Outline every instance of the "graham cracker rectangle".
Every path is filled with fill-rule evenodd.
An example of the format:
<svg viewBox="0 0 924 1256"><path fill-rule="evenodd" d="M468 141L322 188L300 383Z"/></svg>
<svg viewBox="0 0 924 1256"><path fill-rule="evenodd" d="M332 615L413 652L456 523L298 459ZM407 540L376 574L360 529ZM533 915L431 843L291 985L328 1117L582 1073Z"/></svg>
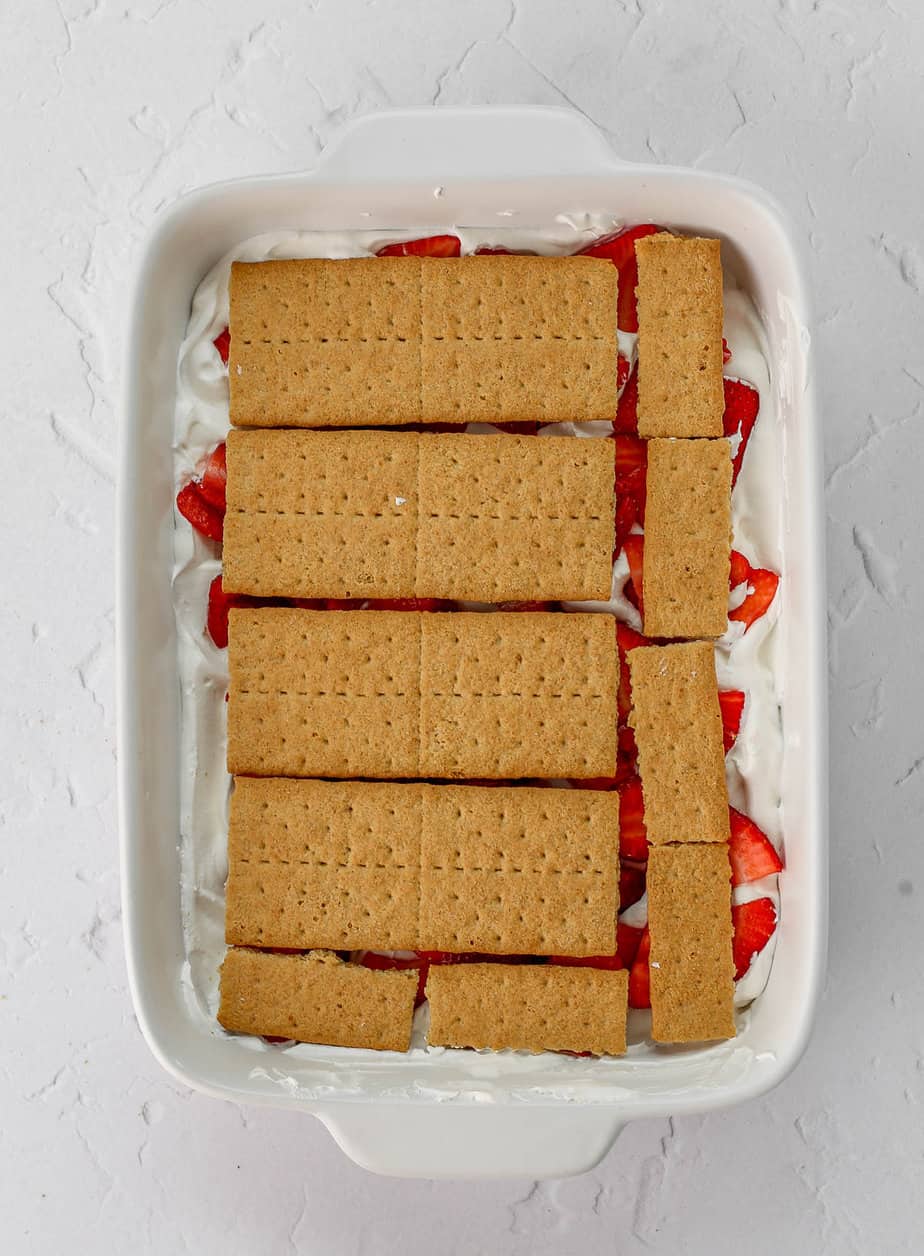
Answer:
<svg viewBox="0 0 924 1256"><path fill-rule="evenodd" d="M615 413L617 368L617 270L605 259L510 256L455 259L380 258L233 263L230 284L230 416L234 426L295 427L389 426L419 422L611 419Z"/></svg>
<svg viewBox="0 0 924 1256"><path fill-rule="evenodd" d="M535 1053L547 1050L589 1052L599 1055L621 1055L626 1050L628 972L552 965L511 965L500 963L464 963L456 965L435 965L430 968L426 991L430 1006L429 1044L444 1046L524 1050Z"/></svg>
<svg viewBox="0 0 924 1256"><path fill-rule="evenodd" d="M536 420L545 423L584 419L611 419L615 412L617 364L616 314L618 273L606 259L499 256L468 257L421 264L422 372L422 418L429 422Z"/></svg>
<svg viewBox="0 0 924 1256"><path fill-rule="evenodd" d="M229 644L228 768L233 774L267 776L445 778L591 777L615 774L618 659L610 617L587 614L344 612L264 608L230 610Z"/></svg>
<svg viewBox="0 0 924 1256"><path fill-rule="evenodd" d="M714 638L723 635L728 625L728 590L731 535L731 458L728 440L653 440L647 443L647 489L643 575L644 630L647 636L670 638Z"/></svg>
<svg viewBox="0 0 924 1256"><path fill-rule="evenodd" d="M419 747L420 699L420 615L388 611L362 612L315 611L277 608L232 609L229 616L228 770L234 775L398 778L420 776Z"/></svg>
<svg viewBox="0 0 924 1256"><path fill-rule="evenodd" d="M580 956L615 953L615 929L618 906L618 796L614 793L560 789L447 786L423 788L419 949L502 954L562 954Z"/></svg>
<svg viewBox="0 0 924 1256"><path fill-rule="evenodd" d="M417 596L493 602L513 600L585 600L610 597L615 503L612 442L603 439L543 438L513 436L425 435L421 438L419 487L420 525L417 540Z"/></svg>
<svg viewBox="0 0 924 1256"><path fill-rule="evenodd" d="M650 941L650 984L653 1039L663 1042L687 1042L731 1038L736 1034L733 1012L734 966L732 955L731 874L727 846L690 844L652 848L647 876Z"/></svg>
<svg viewBox="0 0 924 1256"><path fill-rule="evenodd" d="M609 597L614 523L613 443L604 439L543 438L502 435L424 435L378 431L326 432L263 430L230 432L227 443L227 505L223 551L223 586L226 591L267 597L344 598L439 598L494 602L512 600L578 600Z"/></svg>
<svg viewBox="0 0 924 1256"><path fill-rule="evenodd" d="M318 1044L400 1051L408 1051L417 984L417 970L373 970L343 962L329 950L293 955L239 948L229 949L221 966L219 1024L231 1032L277 1037Z"/></svg>
<svg viewBox="0 0 924 1256"><path fill-rule="evenodd" d="M230 944L301 949L311 948L412 950L419 947L422 787L411 785L238 777L231 801L228 850L229 874L226 892L226 940Z"/></svg>
<svg viewBox="0 0 924 1256"><path fill-rule="evenodd" d="M723 284L719 241L657 233L636 241L638 268L638 430L641 437L720 437L723 432L724 395L722 339L723 319Z"/></svg>
<svg viewBox="0 0 924 1256"><path fill-rule="evenodd" d="M424 615L421 622L421 775L449 779L476 777L496 779L542 778L584 778L614 775L616 759L618 660L612 621L608 615L498 612Z"/></svg>
<svg viewBox="0 0 924 1256"><path fill-rule="evenodd" d="M318 259L280 260L252 263L235 262L231 267L229 376L231 423L237 426L390 426L418 421L421 416L420 385L421 343L420 260L412 258L322 260Z"/></svg>
<svg viewBox="0 0 924 1256"><path fill-rule="evenodd" d="M649 843L654 846L672 843L726 843L730 836L722 726L712 642L693 642L636 648L626 653L631 679L633 709L629 719L635 730L644 800L644 818Z"/></svg>

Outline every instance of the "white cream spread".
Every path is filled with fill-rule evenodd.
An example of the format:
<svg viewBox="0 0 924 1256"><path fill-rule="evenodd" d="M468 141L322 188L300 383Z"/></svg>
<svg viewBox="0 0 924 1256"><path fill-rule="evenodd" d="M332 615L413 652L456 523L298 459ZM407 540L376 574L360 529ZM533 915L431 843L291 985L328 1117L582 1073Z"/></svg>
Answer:
<svg viewBox="0 0 924 1256"><path fill-rule="evenodd" d="M225 769L227 652L214 646L204 629L209 583L221 570L216 548L176 515L174 583L182 705L181 752L181 844L183 912L187 951L185 991L191 1012L217 1033L218 971L224 952L224 886L227 874L227 832L230 779ZM211 449L225 438L229 426L227 373L212 342L229 323L228 280L232 261L280 258L368 256L387 243L415 237L411 233L287 231L253 237L222 258L198 286L179 358L175 426L175 477L177 490L190 479ZM782 740L775 650L779 596L768 613L744 635L736 623L715 650L720 687L744 689L746 700L740 735L726 762L730 799L781 846L780 787ZM755 566L781 570L781 460L780 439L761 326L749 297L725 274L725 336L733 355L725 370L759 389L761 406L732 500L734 543ZM300 1044L279 1048L256 1038L241 1038L254 1053L256 1073L298 1093L300 1088L283 1064L292 1054L324 1067L339 1090L368 1085L369 1070L395 1087L447 1097L464 1085L489 1095L501 1068L476 1053L453 1053L425 1046L426 1005L417 1012L411 1058L441 1057L439 1081L420 1071L413 1085L398 1078L381 1054ZM454 229L466 254L483 245L564 256L619 228L619 221L603 215L560 216L544 229ZM573 1098L597 1084L579 1068L585 1062L551 1054L535 1057L504 1051L503 1084L557 1095L561 1083ZM614 1071L632 1064L633 1085L646 1085L647 1060L656 1060L659 1049L646 1040L648 1013L631 1013L629 1054L622 1060L592 1062L607 1069L608 1085L621 1084ZM567 604L575 609L610 613L640 629L638 614L621 593L629 571L623 554L615 565L611 602ZM742 1008L762 992L769 974L774 944L773 938L736 988L736 1005ZM689 1052L692 1073L732 1072L747 1066L740 1050L732 1045L712 1061L701 1047ZM734 902L767 894L779 905L776 876L735 890ZM609 424L558 424L540 431L581 435L609 434ZM645 899L625 912L625 922L640 926L646 921ZM620 349L633 361L635 337L620 332ZM460 1066L446 1070L447 1056L459 1055ZM361 1083L354 1070L367 1070Z"/></svg>

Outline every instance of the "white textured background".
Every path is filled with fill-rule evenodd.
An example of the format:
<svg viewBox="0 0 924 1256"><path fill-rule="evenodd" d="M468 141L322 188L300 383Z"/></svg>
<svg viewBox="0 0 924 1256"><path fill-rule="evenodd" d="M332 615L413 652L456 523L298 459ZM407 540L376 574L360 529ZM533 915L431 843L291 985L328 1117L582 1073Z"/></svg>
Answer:
<svg viewBox="0 0 924 1256"><path fill-rule="evenodd" d="M0 0L0 225L2 229L0 460L3 472L2 723L0 751L0 1245L4 1252L275 1253L737 1253L920 1252L924 1184L922 935L924 758L922 403L924 399L924 130L921 126L924 7L916 0L625 0L526 0L249 2L243 0ZM564 1183L438 1184L379 1180L350 1165L312 1118L215 1102L174 1086L151 1059L130 1012L121 944L114 806L113 677L113 480L126 290L139 243L157 209L184 189L228 176L305 167L344 119L385 105L508 103L574 104L604 129L621 155L739 173L764 185L784 201L809 245L818 319L816 348L827 446L832 712L832 920L830 978L812 1046L792 1077L765 1100L714 1116L631 1125L596 1172Z"/></svg>

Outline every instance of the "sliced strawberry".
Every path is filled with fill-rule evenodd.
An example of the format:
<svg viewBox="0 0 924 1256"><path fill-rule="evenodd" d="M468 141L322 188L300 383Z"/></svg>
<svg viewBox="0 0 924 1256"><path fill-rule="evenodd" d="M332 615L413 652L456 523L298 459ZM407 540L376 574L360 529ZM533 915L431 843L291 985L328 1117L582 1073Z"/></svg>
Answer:
<svg viewBox="0 0 924 1256"><path fill-rule="evenodd" d="M648 849L646 831L644 820L644 805L641 781L637 776L619 786L619 849L620 859L644 861L648 858Z"/></svg>
<svg viewBox="0 0 924 1256"><path fill-rule="evenodd" d="M732 590L748 579L751 569L750 564L743 554L736 550L732 550L730 556L730 569L729 586Z"/></svg>
<svg viewBox="0 0 924 1256"><path fill-rule="evenodd" d="M538 420L523 420L521 421L496 421L491 424L501 431L514 434L535 436L538 431Z"/></svg>
<svg viewBox="0 0 924 1256"><path fill-rule="evenodd" d="M618 555L619 551L623 548L626 538L631 534L635 525L640 522L638 504L634 496L618 496L615 514L614 557Z"/></svg>
<svg viewBox="0 0 924 1256"><path fill-rule="evenodd" d="M732 355L727 340L723 337L722 341L723 365L728 363L730 360Z"/></svg>
<svg viewBox="0 0 924 1256"><path fill-rule="evenodd" d="M557 603L536 601L506 601L497 604L499 609L507 611L530 612L548 612L557 609Z"/></svg>
<svg viewBox="0 0 924 1256"><path fill-rule="evenodd" d="M207 617L206 627L209 634L216 646L221 649L228 648L228 612L233 603L232 596L223 594L222 578L219 574L212 581L209 587Z"/></svg>
<svg viewBox="0 0 924 1256"><path fill-rule="evenodd" d="M312 610L320 610L325 609L325 601L321 599L293 598L289 600L293 608Z"/></svg>
<svg viewBox="0 0 924 1256"><path fill-rule="evenodd" d="M199 488L202 495L212 506L224 513L226 509L226 487L227 481L226 446L223 441L210 454L201 475L199 482Z"/></svg>
<svg viewBox="0 0 924 1256"><path fill-rule="evenodd" d="M634 730L627 725L618 728L617 759L617 781L621 784L637 773L637 762L638 754Z"/></svg>
<svg viewBox="0 0 924 1256"><path fill-rule="evenodd" d="M581 957L562 955L552 955L548 957L548 963L563 966L589 967L610 970L620 970L624 966L621 958L618 954L608 955Z"/></svg>
<svg viewBox="0 0 924 1256"><path fill-rule="evenodd" d="M642 534L633 533L626 538L623 547L629 566L631 582L636 604L640 614L643 614L643 558L644 538Z"/></svg>
<svg viewBox="0 0 924 1256"><path fill-rule="evenodd" d="M618 400L616 418L614 422L614 430L615 434L638 435L638 371L636 366L632 370L627 379Z"/></svg>
<svg viewBox="0 0 924 1256"><path fill-rule="evenodd" d="M218 352L222 362L226 366L228 365L230 349L230 331L227 327L213 340L213 345Z"/></svg>
<svg viewBox="0 0 924 1256"><path fill-rule="evenodd" d="M614 440L615 448L615 491L618 502L621 497L631 497L636 507L636 517L639 523L643 524L646 498L647 454L647 443L637 437L626 435L616 435Z"/></svg>
<svg viewBox="0 0 924 1256"><path fill-rule="evenodd" d="M638 928L619 922L617 926L617 951L624 967L630 970L636 958L642 937L644 933L644 928Z"/></svg>
<svg viewBox="0 0 924 1256"><path fill-rule="evenodd" d="M723 736L724 748L726 755L734 744L740 727L745 698L744 692L737 690L719 691L718 695L723 729Z"/></svg>
<svg viewBox="0 0 924 1256"><path fill-rule="evenodd" d="M176 504L179 511L198 532L209 539L220 542L223 535L223 514L204 498L200 486L193 480L177 493Z"/></svg>
<svg viewBox="0 0 924 1256"><path fill-rule="evenodd" d="M437 235L433 236L384 246L376 252L377 257L411 256L444 258L460 256L461 250L460 240L453 235Z"/></svg>
<svg viewBox="0 0 924 1256"><path fill-rule="evenodd" d="M620 392L624 387L628 379L630 366L628 359L623 354L619 353L617 360L617 388Z"/></svg>
<svg viewBox="0 0 924 1256"><path fill-rule="evenodd" d="M415 997L415 1007L420 1006L425 1000L425 990L429 967L429 962L420 955L414 957L401 958L385 955L372 951L365 951L360 957L359 962L363 967L378 971L417 969L419 973L417 991Z"/></svg>
<svg viewBox="0 0 924 1256"><path fill-rule="evenodd" d="M475 256L490 256L511 255L512 251L503 247L497 246L479 246L475 251Z"/></svg>
<svg viewBox="0 0 924 1256"><path fill-rule="evenodd" d="M628 992L628 1003L630 1007L638 1009L650 1008L650 974L649 970L650 938L649 930L646 926L641 936L636 954L629 973Z"/></svg>
<svg viewBox="0 0 924 1256"><path fill-rule="evenodd" d="M620 908L624 910L640 900L645 893L646 885L646 876L645 867L623 862L620 866L619 875L619 898Z"/></svg>
<svg viewBox="0 0 924 1256"><path fill-rule="evenodd" d="M736 970L735 981L743 977L750 967L754 957L764 948L775 930L777 921L776 909L771 899L766 897L732 906L733 931L733 956Z"/></svg>
<svg viewBox="0 0 924 1256"><path fill-rule="evenodd" d="M783 867L782 861L769 839L749 817L730 807L729 811L731 832L729 854L732 870L732 886L759 880L766 876L780 872Z"/></svg>
<svg viewBox="0 0 924 1256"><path fill-rule="evenodd" d="M771 570L750 568L748 579L748 593L741 605L729 612L729 620L743 622L748 628L768 610L775 597L779 583L779 576Z"/></svg>
<svg viewBox="0 0 924 1256"><path fill-rule="evenodd" d="M746 447L759 411L759 394L752 386L737 380L725 378L723 382L725 399L725 406L723 420L723 432L727 438L739 433L740 439L733 460L733 469L732 484L734 485L740 471Z"/></svg>
<svg viewBox="0 0 924 1256"><path fill-rule="evenodd" d="M640 224L600 240L582 250L580 256L603 257L612 261L619 272L617 325L620 329L629 332L638 332L638 321L636 297L636 288L638 280L638 269L635 248L636 240L663 230L654 224Z"/></svg>
<svg viewBox="0 0 924 1256"><path fill-rule="evenodd" d="M329 610L336 610L340 611L357 609L361 606L361 602L357 600L345 599L324 599L324 609Z"/></svg>

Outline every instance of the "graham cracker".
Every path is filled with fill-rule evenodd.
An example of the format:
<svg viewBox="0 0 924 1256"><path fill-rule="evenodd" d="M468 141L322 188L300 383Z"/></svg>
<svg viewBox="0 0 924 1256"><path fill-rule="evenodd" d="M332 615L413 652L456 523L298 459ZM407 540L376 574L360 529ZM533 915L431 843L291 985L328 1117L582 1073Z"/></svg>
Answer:
<svg viewBox="0 0 924 1256"><path fill-rule="evenodd" d="M728 842L730 835L722 727L713 648L711 641L633 648L626 655L630 670L633 707L629 720L635 731L644 799L644 816L649 844Z"/></svg>
<svg viewBox="0 0 924 1256"><path fill-rule="evenodd" d="M644 632L647 636L670 638L714 638L722 635L728 626L728 590L731 535L731 458L728 440L653 440L647 443L647 483L643 575Z"/></svg>
<svg viewBox="0 0 924 1256"><path fill-rule="evenodd" d="M636 241L638 268L638 430L641 437L720 437L723 432L724 395L722 339L723 321L723 284L719 241L657 233Z"/></svg>
<svg viewBox="0 0 924 1256"><path fill-rule="evenodd" d="M613 442L602 439L543 438L502 435L424 435L378 431L324 432L267 430L230 432L227 443L228 480L223 555L224 590L267 597L344 598L436 598L494 602L512 600L582 600L609 597L614 523Z"/></svg>
<svg viewBox="0 0 924 1256"><path fill-rule="evenodd" d="M597 777L615 773L618 661L611 619L593 614L431 613L375 611L337 612L265 608L231 610L229 620L228 770L233 774L324 777L433 778Z"/></svg>
<svg viewBox="0 0 924 1256"><path fill-rule="evenodd" d="M615 412L617 365L616 315L618 272L606 259L499 256L468 257L421 264L422 370L422 418L428 422L536 420L545 423L584 419L612 419Z"/></svg>
<svg viewBox="0 0 924 1256"><path fill-rule="evenodd" d="M226 941L231 944L302 949L320 947L338 950L378 949L411 950L419 948L421 833L421 787L411 785L238 777L231 801L228 850L229 874L226 892Z"/></svg>
<svg viewBox="0 0 924 1256"><path fill-rule="evenodd" d="M610 419L615 412L617 365L616 313L618 276L615 267L603 259L518 257L449 259L381 258L233 263L230 286L230 415L234 426L389 426L418 422Z"/></svg>
<svg viewBox="0 0 924 1256"><path fill-rule="evenodd" d="M545 778L584 778L614 775L616 759L618 657L611 618L588 613L495 613L424 614L421 625L421 774L450 780L477 777L494 779Z"/></svg>
<svg viewBox="0 0 924 1256"><path fill-rule="evenodd" d="M501 963L464 963L456 965L432 965L425 990L431 1006L428 1040L431 1045L500 1049L511 1048L537 1053L546 1050L585 1051L600 1055L621 1055L626 1050L628 972L552 965L509 965Z"/></svg>
<svg viewBox="0 0 924 1256"><path fill-rule="evenodd" d="M237 775L337 777L414 777L420 775L419 750L420 694L420 615L387 611L365 612L310 611L275 607L258 609L231 609L229 619L228 771Z"/></svg>
<svg viewBox="0 0 924 1256"><path fill-rule="evenodd" d="M734 966L732 954L731 875L727 847L723 844L708 845L692 844L652 848L647 872L648 912L651 945L649 962L653 1039L663 1042L690 1042L734 1037L736 1033L733 1014Z"/></svg>
<svg viewBox="0 0 924 1256"><path fill-rule="evenodd" d="M387 426L415 422L421 418L420 391L420 261L412 258L330 260L304 259L232 264L230 283L230 348L229 353L230 419L234 426Z"/></svg>
<svg viewBox="0 0 924 1256"><path fill-rule="evenodd" d="M232 798L229 837L229 876L226 894L226 938L229 943L254 947L473 951L506 954L613 954L618 903L618 796L592 791L239 777Z"/></svg>
<svg viewBox="0 0 924 1256"><path fill-rule="evenodd" d="M227 952L221 968L219 1022L226 1030L328 1045L400 1051L408 1051L418 977L416 970L373 970L343 962L331 951L314 951L296 956L234 947Z"/></svg>
<svg viewBox="0 0 924 1256"><path fill-rule="evenodd" d="M481 788L469 786L424 787L421 854L420 949L503 954L564 954L577 956L614 954L616 914L618 910L618 797L615 793L543 788Z"/></svg>

